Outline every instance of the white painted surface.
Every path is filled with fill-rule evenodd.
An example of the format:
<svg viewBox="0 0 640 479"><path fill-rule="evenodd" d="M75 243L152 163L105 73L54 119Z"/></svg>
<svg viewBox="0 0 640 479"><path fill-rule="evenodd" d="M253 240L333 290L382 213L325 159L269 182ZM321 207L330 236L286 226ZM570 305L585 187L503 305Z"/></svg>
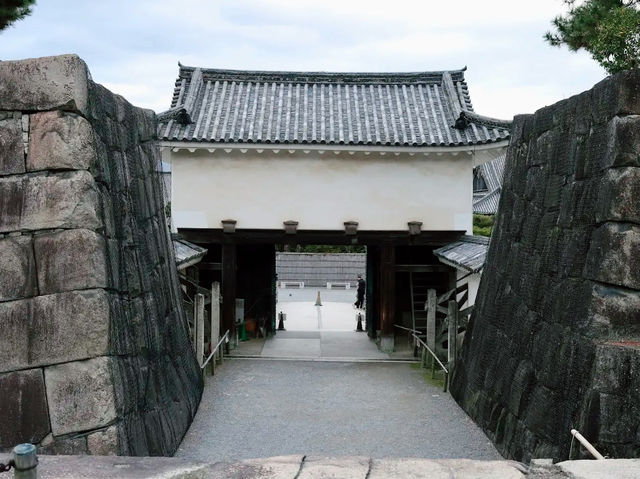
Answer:
<svg viewBox="0 0 640 479"><path fill-rule="evenodd" d="M478 272L477 274L473 274L469 276L462 281L468 281L469 291L469 301L465 307L470 305L474 305L478 290L481 276ZM458 271L458 277L463 277L466 273Z"/></svg>
<svg viewBox="0 0 640 479"><path fill-rule="evenodd" d="M205 149L192 152L166 148L163 159L170 161L172 169L172 202L174 223L179 228L221 228L221 219L236 219L238 229L283 229L283 220L299 221L298 230L344 230L344 221L358 221L360 230L379 231L406 230L408 221L421 221L423 230L464 230L470 232L472 227L472 171L475 155L442 153L437 155L386 154L357 152L352 154L314 151L280 150L278 154L270 150L249 150L243 154L238 148L227 152L218 148L212 153Z"/></svg>

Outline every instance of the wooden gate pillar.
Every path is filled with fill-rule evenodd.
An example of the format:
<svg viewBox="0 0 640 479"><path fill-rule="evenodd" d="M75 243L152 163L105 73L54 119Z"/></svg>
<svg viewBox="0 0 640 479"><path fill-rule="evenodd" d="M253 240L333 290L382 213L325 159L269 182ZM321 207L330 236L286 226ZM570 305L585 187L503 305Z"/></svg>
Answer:
<svg viewBox="0 0 640 479"><path fill-rule="evenodd" d="M380 305L381 330L381 342L380 346L383 351L393 351L394 345L395 297L396 282L395 279L395 247L392 245L382 245L380 248Z"/></svg>
<svg viewBox="0 0 640 479"><path fill-rule="evenodd" d="M236 246L234 243L224 243L222 246L222 322L224 331L233 331L234 327L236 304L237 261Z"/></svg>

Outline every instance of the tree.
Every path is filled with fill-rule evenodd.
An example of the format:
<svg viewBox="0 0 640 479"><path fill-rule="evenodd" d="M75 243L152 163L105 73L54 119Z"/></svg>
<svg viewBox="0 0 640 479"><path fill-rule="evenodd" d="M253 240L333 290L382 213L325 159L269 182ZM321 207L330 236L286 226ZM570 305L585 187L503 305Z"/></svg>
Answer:
<svg viewBox="0 0 640 479"><path fill-rule="evenodd" d="M16 21L22 19L31 14L31 7L35 4L35 0L0 0L0 32Z"/></svg>
<svg viewBox="0 0 640 479"><path fill-rule="evenodd" d="M640 0L586 0L578 5L574 0L562 0L569 8L568 14L558 16L551 22L557 31L545 33L545 40L554 46L566 45L573 51L583 49L589 52L596 61L610 74L640 66L640 11L638 7Z"/></svg>

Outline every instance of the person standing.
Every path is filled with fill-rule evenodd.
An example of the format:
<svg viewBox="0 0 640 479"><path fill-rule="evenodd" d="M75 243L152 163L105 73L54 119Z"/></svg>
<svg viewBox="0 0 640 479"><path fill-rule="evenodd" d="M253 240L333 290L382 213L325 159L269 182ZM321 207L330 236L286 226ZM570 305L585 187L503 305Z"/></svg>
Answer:
<svg viewBox="0 0 640 479"><path fill-rule="evenodd" d="M365 281L360 274L357 277L358 286L357 284L357 299L355 305L357 309L362 309L364 305L364 300L366 285Z"/></svg>

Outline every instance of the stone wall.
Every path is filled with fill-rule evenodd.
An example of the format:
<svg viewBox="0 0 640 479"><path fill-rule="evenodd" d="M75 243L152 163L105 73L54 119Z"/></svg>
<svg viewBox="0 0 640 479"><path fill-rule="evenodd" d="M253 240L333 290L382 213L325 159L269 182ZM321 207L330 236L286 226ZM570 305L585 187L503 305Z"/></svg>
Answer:
<svg viewBox="0 0 640 479"><path fill-rule="evenodd" d="M155 140L156 121L153 111L138 109L91 80L85 63L74 55L0 63L0 283L0 449L27 441L40 444L44 452L143 455L172 455L196 412L203 384L189 341L163 208L162 189L158 176L159 153Z"/></svg>
<svg viewBox="0 0 640 479"><path fill-rule="evenodd" d="M276 271L279 281L302 281L308 286L326 287L327 282L349 282L353 288L357 285L357 275L360 274L364 277L366 270L366 253L297 253L277 252L276 257Z"/></svg>
<svg viewBox="0 0 640 479"><path fill-rule="evenodd" d="M453 380L452 394L473 419L477 421L506 457L527 460L533 457L568 458L570 447L570 429L576 427L605 454L620 458L640 455L640 220L640 71L636 70L605 79L591 90L528 115L516 117L509 147L501 202L471 324Z"/></svg>

